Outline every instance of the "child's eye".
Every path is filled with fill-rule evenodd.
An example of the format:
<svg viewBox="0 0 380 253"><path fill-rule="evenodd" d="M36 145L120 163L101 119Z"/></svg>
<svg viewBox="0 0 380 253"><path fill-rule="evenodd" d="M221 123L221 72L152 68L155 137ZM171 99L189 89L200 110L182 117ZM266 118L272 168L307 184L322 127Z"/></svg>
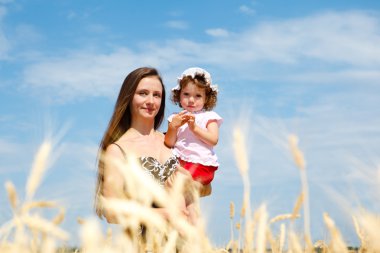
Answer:
<svg viewBox="0 0 380 253"><path fill-rule="evenodd" d="M185 92L182 94L185 96L189 96L189 93Z"/></svg>
<svg viewBox="0 0 380 253"><path fill-rule="evenodd" d="M197 98L201 98L203 96L201 94L197 94L196 96Z"/></svg>

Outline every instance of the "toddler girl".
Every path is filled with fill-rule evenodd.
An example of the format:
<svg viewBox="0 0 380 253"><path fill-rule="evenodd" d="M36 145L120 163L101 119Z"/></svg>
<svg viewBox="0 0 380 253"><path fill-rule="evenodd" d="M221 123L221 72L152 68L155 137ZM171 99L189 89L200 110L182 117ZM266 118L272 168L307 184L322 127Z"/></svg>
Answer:
<svg viewBox="0 0 380 253"><path fill-rule="evenodd" d="M223 119L216 113L211 110L216 106L218 89L216 85L212 84L211 76L205 69L195 67L186 69L178 79L178 85L172 89L171 100L185 110L172 115L168 118L168 130L165 136L165 144L169 147L173 148L173 152L179 159L180 165L189 171L194 179L210 189L210 192L203 195L211 194L211 189L210 184L214 177L214 173L218 168L219 164L216 155L212 149L218 143L219 127L222 123Z"/></svg>

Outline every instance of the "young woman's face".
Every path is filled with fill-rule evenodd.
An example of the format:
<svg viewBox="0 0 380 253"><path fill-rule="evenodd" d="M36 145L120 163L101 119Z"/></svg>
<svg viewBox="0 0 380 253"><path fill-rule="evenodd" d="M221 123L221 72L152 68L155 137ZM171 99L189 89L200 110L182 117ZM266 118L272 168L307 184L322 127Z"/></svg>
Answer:
<svg viewBox="0 0 380 253"><path fill-rule="evenodd" d="M180 96L180 103L182 107L186 110L190 112L196 112L202 110L204 106L206 100L205 89L197 86L192 82L189 82L185 87L181 89Z"/></svg>
<svg viewBox="0 0 380 253"><path fill-rule="evenodd" d="M160 108L162 99L162 91L163 93L162 85L160 81L156 76L152 76L150 77L146 77L141 80L138 85L135 92L132 102L131 107L131 111L132 117L150 118L154 119L158 112Z"/></svg>

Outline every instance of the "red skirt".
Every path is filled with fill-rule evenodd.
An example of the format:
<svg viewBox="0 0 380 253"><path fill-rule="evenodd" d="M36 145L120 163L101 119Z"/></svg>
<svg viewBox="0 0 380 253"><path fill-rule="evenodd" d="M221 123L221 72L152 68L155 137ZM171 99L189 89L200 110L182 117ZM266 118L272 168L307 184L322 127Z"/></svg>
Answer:
<svg viewBox="0 0 380 253"><path fill-rule="evenodd" d="M210 184L214 177L214 175L215 171L219 168L216 166L207 166L200 164L188 162L183 160L179 159L180 165L184 168L189 171L192 176L194 180L198 181L204 185Z"/></svg>

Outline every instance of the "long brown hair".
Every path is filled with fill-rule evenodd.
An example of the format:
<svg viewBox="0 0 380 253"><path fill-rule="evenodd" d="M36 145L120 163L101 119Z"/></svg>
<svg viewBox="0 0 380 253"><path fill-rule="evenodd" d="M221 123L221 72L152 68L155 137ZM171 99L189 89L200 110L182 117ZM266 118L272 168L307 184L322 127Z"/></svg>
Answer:
<svg viewBox="0 0 380 253"><path fill-rule="evenodd" d="M131 127L131 112L130 108L133 97L139 83L143 78L147 77L156 76L160 81L162 85L162 98L160 107L154 121L154 128L155 130L159 128L164 118L165 102L165 88L161 77L155 68L146 67L142 67L136 69L127 75L121 87L114 109L113 113L107 128L100 143L99 152L97 159L98 168L96 189L95 196L95 209L98 216L102 218L102 208L100 207L99 198L102 194L104 177L104 164L102 160L102 155L110 144L115 142Z"/></svg>

